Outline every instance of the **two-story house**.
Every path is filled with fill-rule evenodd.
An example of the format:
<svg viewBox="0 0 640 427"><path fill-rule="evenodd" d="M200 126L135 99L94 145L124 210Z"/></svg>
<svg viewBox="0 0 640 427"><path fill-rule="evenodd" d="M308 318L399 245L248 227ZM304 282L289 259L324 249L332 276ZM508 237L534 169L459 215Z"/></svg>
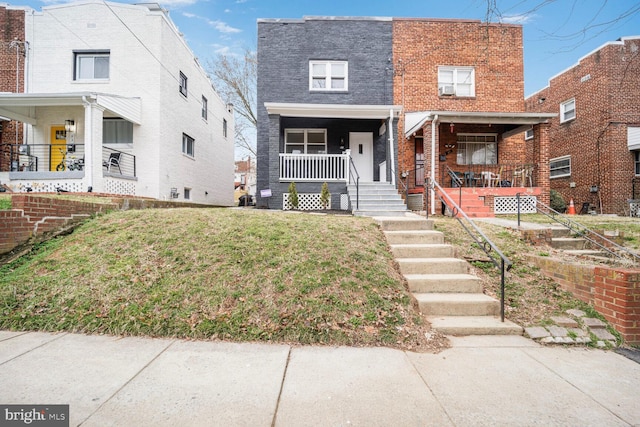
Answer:
<svg viewBox="0 0 640 427"><path fill-rule="evenodd" d="M347 184L357 179L361 182L388 181L397 158L397 122L401 107L393 105L392 20L388 18L307 17L302 19L258 19L258 69L257 92L258 118L257 141L257 205L279 209L287 208L288 187L294 181L301 196L301 209L320 209L321 184L327 182L331 195L331 207L348 209Z"/></svg>
<svg viewBox="0 0 640 427"><path fill-rule="evenodd" d="M522 27L518 25L492 24L473 20L412 19L393 19L393 55L395 67L394 102L403 106L404 112L400 119L401 139L399 146L399 167L410 198L412 193L422 197L426 177L431 177L444 188L454 187L456 195L462 190L462 208L470 213L478 203L476 215L514 212L516 192L549 203L546 123L552 114L524 112L524 77ZM526 131L532 139L523 144L520 137ZM433 196L430 211L436 211ZM527 209L536 209L530 202Z"/></svg>
<svg viewBox="0 0 640 427"><path fill-rule="evenodd" d="M225 104L214 90L208 77L165 10L156 4L135 5L97 1L45 6L41 12L26 10L24 22L25 28L26 62L24 94L0 94L0 116L24 123L24 137L7 148L11 157L8 168L0 169L0 180L15 191L52 191L95 192L187 201L204 204L228 206L233 205L234 151L234 120L232 107Z"/></svg>
<svg viewBox="0 0 640 427"><path fill-rule="evenodd" d="M553 114L524 112L523 46L521 26L486 24L476 21L422 19L322 17L297 20L258 20L258 197L259 205L281 209L287 207L287 188L291 181L296 183L298 192L309 193L318 198L322 181L329 182L333 208L347 209L344 199L348 184L357 178L362 182L386 182L402 194L419 196L418 208L422 208L425 178L432 177L443 186L470 187L470 198L487 202L489 213L514 210L516 192L548 200L548 173L547 150L545 123ZM531 131L535 143L522 144L517 135Z"/></svg>
<svg viewBox="0 0 640 427"><path fill-rule="evenodd" d="M640 198L640 37L636 36L609 42L580 58L577 64L550 78L548 86L526 98L526 110L537 112L555 112L558 116L550 121L550 187L560 193L567 203L573 198L578 213L594 211L598 213L628 215L633 211L634 216L640 216L639 203L628 201Z"/></svg>

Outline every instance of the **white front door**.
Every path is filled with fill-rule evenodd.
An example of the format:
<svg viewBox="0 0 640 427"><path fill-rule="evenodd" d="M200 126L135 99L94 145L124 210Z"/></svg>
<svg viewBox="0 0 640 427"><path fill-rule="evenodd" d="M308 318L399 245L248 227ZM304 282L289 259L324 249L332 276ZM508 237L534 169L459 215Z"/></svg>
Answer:
<svg viewBox="0 0 640 427"><path fill-rule="evenodd" d="M374 177L373 176L373 133L369 132L349 132L349 145L354 164L358 173L361 182L373 182Z"/></svg>

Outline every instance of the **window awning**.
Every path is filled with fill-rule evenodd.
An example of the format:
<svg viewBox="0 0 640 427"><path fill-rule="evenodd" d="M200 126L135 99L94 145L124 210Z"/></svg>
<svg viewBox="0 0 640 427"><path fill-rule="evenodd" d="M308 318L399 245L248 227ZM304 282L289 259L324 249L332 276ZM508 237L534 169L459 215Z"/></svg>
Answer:
<svg viewBox="0 0 640 427"><path fill-rule="evenodd" d="M141 124L141 98L125 97L109 94L84 92L82 93L62 93L40 94L10 93L0 93L0 115L9 119L36 125L38 120L35 107L84 106L86 102L94 102L99 106L126 120L136 124Z"/></svg>
<svg viewBox="0 0 640 427"><path fill-rule="evenodd" d="M423 126L428 121L432 121L437 115L439 122L444 122L472 124L488 124L503 125L524 126L537 124L546 122L550 119L558 115L554 113L507 112L467 112L445 111L423 111L421 112L413 112L405 114L405 122L404 129L405 137L409 137Z"/></svg>
<svg viewBox="0 0 640 427"><path fill-rule="evenodd" d="M264 104L268 114L273 114L285 117L333 118L356 119L388 119L392 110L394 117L397 117L403 108L398 105L354 105L332 104L312 104L290 103L272 103L268 102Z"/></svg>
<svg viewBox="0 0 640 427"><path fill-rule="evenodd" d="M631 151L636 150L640 150L640 127L627 127L627 137L628 149Z"/></svg>

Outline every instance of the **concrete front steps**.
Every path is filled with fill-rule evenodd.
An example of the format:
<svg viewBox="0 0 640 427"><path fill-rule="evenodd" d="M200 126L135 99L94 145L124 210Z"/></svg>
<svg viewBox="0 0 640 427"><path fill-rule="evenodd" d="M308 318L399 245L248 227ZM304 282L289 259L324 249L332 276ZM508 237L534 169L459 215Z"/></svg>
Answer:
<svg viewBox="0 0 640 427"><path fill-rule="evenodd" d="M359 189L354 185L348 185L347 190L350 203L353 214L357 216L368 216L372 217L389 216L404 216L409 212L405 203L395 186L387 182L368 182L359 184Z"/></svg>
<svg viewBox="0 0 640 427"><path fill-rule="evenodd" d="M391 217L376 218L384 232L393 254L422 312L435 330L448 335L521 335L524 329L509 321L501 322L499 317L500 307L498 301L484 294L480 280L476 276L469 274L469 265L466 261L456 258L454 247L444 243L444 235L440 232L433 230L433 221L424 219L414 215L401 218Z"/></svg>

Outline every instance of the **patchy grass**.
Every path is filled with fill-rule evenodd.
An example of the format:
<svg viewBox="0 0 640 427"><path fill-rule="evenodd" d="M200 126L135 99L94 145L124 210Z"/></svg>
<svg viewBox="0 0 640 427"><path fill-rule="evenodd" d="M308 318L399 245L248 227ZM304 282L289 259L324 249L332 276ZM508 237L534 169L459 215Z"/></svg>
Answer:
<svg viewBox="0 0 640 427"><path fill-rule="evenodd" d="M476 225L484 232L513 263L512 269L505 276L505 314L507 318L524 327L539 325L543 326L551 324L550 316L564 315L567 309L579 309L585 311L588 316L606 320L594 308L576 298L570 293L562 289L556 282L542 274L537 267L527 262L525 255L535 250L521 238L519 232L477 220ZM445 241L456 246L458 255L471 261L473 273L482 279L485 293L500 299L500 271L491 262L487 262L488 257L471 238L455 219L447 217L435 217L435 229L445 232ZM613 229L623 230L631 236L638 238L640 234L636 229L637 224L632 224L623 217L618 223L612 218L607 218L603 221L587 216L593 222L589 225L582 221L583 217L579 216L579 222L589 227L597 225L606 224ZM531 215L522 221L533 222L544 222L545 217L538 215ZM553 249L539 251L538 255L549 256ZM610 327L609 329L621 343L620 335Z"/></svg>
<svg viewBox="0 0 640 427"><path fill-rule="evenodd" d="M180 209L115 212L88 221L71 235L48 242L30 256L0 269L0 329L64 331L146 336L342 345L381 345L423 351L435 350L443 346L444 340L430 332L430 342L425 335L430 328L422 322L377 225L372 220L347 216L326 216L251 210L207 209Z"/></svg>

